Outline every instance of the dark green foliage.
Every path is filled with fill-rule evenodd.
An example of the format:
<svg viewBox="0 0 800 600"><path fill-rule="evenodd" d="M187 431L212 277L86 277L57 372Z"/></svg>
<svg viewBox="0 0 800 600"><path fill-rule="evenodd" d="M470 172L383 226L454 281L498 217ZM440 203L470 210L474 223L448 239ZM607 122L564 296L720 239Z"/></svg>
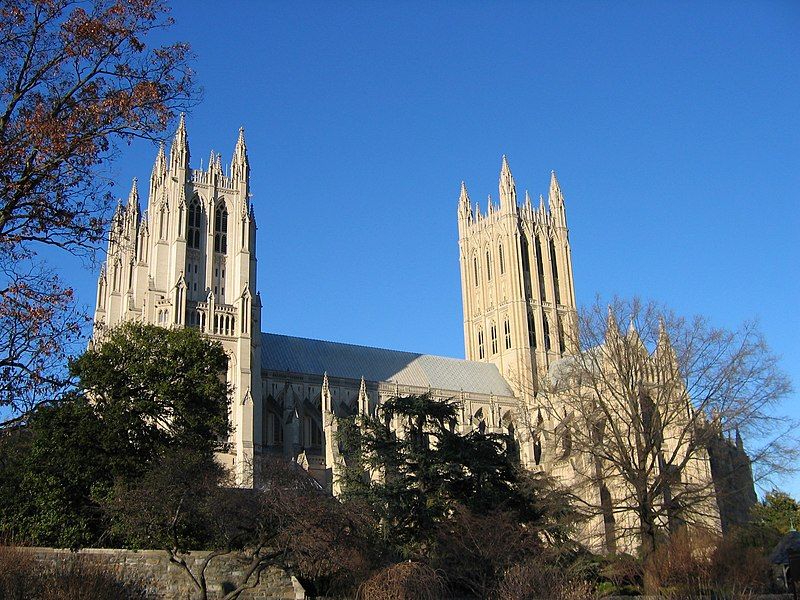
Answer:
<svg viewBox="0 0 800 600"><path fill-rule="evenodd" d="M99 347L90 349L71 364L71 372L79 378L79 386L91 399L113 436L126 445L126 453L137 463L148 460L159 446L175 446L218 451L229 432L227 416L229 390L222 377L227 369L227 357L219 343L207 340L199 331L192 329L169 329L137 323L126 323L110 331Z"/></svg>
<svg viewBox="0 0 800 600"><path fill-rule="evenodd" d="M102 346L87 351L72 364L72 371L79 379L78 389L51 406L41 406L30 418L25 428L0 438L0 534L27 543L60 547L75 547L113 543L99 505L108 497L116 480L129 481L144 474L155 461L176 450L187 448L210 459L227 435L227 387L223 379L227 360L221 345L207 340L194 330L171 330L138 324L126 324L110 332Z"/></svg>
<svg viewBox="0 0 800 600"><path fill-rule="evenodd" d="M781 534L787 533L791 527L800 528L800 504L788 494L774 488L771 492L767 493L763 501L755 505L751 511L753 521L757 524Z"/></svg>
<svg viewBox="0 0 800 600"><path fill-rule="evenodd" d="M551 486L545 477L522 470L508 451L511 440L503 434L461 433L457 431L457 408L454 402L434 399L427 395L392 398L380 406L375 416L346 419L339 422L339 440L344 452L346 467L341 481L344 499L362 498L375 507L379 517L384 538L402 556L428 555L436 543L437 533L462 508L470 514L483 515L500 511L513 512L515 524L526 523L537 535L543 533L549 541L564 539L563 522L556 518L570 514L569 502ZM380 475L370 480L367 471Z"/></svg>
<svg viewBox="0 0 800 600"><path fill-rule="evenodd" d="M103 425L90 404L81 396L71 395L56 406L41 406L31 418L25 431L3 445L5 454L16 459L4 465L0 487L0 528L30 543L73 548L88 544L97 539L102 529L101 515L94 498L105 493L110 485L113 459L106 447Z"/></svg>

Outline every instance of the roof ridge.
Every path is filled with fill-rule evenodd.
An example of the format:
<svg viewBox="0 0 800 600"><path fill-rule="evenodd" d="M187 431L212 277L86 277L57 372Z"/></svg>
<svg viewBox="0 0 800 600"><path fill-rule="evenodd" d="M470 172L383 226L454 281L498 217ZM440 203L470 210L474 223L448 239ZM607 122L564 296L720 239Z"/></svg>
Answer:
<svg viewBox="0 0 800 600"><path fill-rule="evenodd" d="M370 349L414 355L417 357L428 356L461 362L484 364L493 364L468 359L441 355L389 348L381 346L371 346L364 344L360 344L315 338L268 332L261 332L262 336L266 335L277 336L285 338L304 340L315 342L320 342L353 347Z"/></svg>

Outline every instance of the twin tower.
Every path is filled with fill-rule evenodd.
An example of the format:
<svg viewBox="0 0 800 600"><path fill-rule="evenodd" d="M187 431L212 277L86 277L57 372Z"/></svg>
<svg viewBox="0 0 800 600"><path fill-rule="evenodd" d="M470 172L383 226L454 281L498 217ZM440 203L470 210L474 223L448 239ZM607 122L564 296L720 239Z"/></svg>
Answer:
<svg viewBox="0 0 800 600"><path fill-rule="evenodd" d="M471 203L466 186L462 181L458 210L458 220L465 349L466 359L494 363L519 395L527 395L536 386L534 374L547 369L551 362L576 350L575 298L571 256L564 200L555 172L551 173L547 208L543 197L539 195L538 206L534 206L527 192L522 203L518 204L516 186L508 163L504 155L499 180L499 205L495 205L489 196L485 214L481 214L479 206Z"/></svg>
<svg viewBox="0 0 800 600"><path fill-rule="evenodd" d="M161 146L150 176L146 211L141 211L135 179L126 205L119 204L112 220L107 257L98 281L95 335L126 320L172 327L195 327L222 343L229 357L228 380L232 385L231 417L234 431L229 454L221 457L225 463L241 471L279 439L289 448L288 433L296 430L297 410L285 406L275 414L269 413L270 398L289 385L312 408L318 400L320 374L299 361L292 379L275 383L270 368L271 347L262 349L261 343L277 344L278 337L261 334L261 305L256 285L256 226L250 199L250 169L243 131L239 133L228 169L223 169L220 155L212 152L206 169L192 169L185 123L182 116L168 155ZM546 369L552 361L573 351L575 300L564 200L555 173L551 178L547 209L542 197L535 208L527 194L520 205L508 162L503 158L499 186L499 206L489 200L485 214L471 204L466 187L462 183L458 214L466 359L494 364L518 396L527 396L535 381L534 373ZM384 372L387 365L373 364L358 367L375 371L375 386L399 380ZM468 379L441 391L450 396L473 393ZM357 350L353 346L338 345L337 365ZM485 412L495 414L499 400L497 395L485 398ZM321 420L319 415L309 413L309 431ZM298 338L291 343L300 348L312 342ZM464 372L487 372L464 363ZM347 396L349 383L344 378L340 396ZM313 454L315 436L305 435L309 442ZM284 375L288 358L281 356ZM293 444L308 447L299 437ZM507 404L513 408L514 397L507 397Z"/></svg>

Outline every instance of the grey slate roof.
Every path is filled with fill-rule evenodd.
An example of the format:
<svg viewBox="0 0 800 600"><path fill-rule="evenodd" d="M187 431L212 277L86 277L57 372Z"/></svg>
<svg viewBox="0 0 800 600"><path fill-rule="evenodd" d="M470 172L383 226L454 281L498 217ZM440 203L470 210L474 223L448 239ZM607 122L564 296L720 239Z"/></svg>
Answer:
<svg viewBox="0 0 800 600"><path fill-rule="evenodd" d="M369 381L395 382L399 384L444 389L513 397L513 393L495 365L488 363L333 342L266 333L262 333L262 367L268 370L320 375L326 372L331 376L359 380L362 376Z"/></svg>
<svg viewBox="0 0 800 600"><path fill-rule="evenodd" d="M783 537L775 547L770 556L770 561L774 564L789 564L789 552L800 552L800 532L792 529Z"/></svg>

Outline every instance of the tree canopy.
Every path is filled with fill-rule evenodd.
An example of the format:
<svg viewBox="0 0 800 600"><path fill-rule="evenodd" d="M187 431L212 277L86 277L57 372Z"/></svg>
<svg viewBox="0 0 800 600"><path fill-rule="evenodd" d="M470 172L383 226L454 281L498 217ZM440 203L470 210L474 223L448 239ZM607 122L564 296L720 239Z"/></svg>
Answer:
<svg viewBox="0 0 800 600"><path fill-rule="evenodd" d="M111 180L100 171L114 157L119 143L137 137L155 139L177 112L191 104L195 91L188 44L148 46L149 37L171 25L166 6L158 0L0 0L0 266L0 406L9 406L18 417L62 387L67 379L62 360L85 322L73 304L71 289L37 256L46 245L84 256L91 254L103 238L111 199Z"/></svg>
<svg viewBox="0 0 800 600"><path fill-rule="evenodd" d="M502 433L458 432L456 403L423 395L392 398L379 406L376 415L356 417L339 421L339 437L346 463L341 481L343 499L364 499L376 510L385 537L401 554L412 555L426 552L434 543L437 532L454 514L457 506L477 515L503 510L515 512L517 523L528 523L534 531L543 532L554 538L563 536L566 516L570 514L569 503L561 496L559 502L547 502L556 492L543 475L524 471L509 452L510 439Z"/></svg>
<svg viewBox="0 0 800 600"><path fill-rule="evenodd" d="M88 350L72 364L72 371L78 379L78 388L55 404L39 406L25 425L0 436L0 532L31 543L68 547L96 544L112 535L100 506L117 481L130 481L143 475L153 464L171 453L188 451L213 461L213 452L223 447L228 434L228 387L224 380L227 358L220 344L209 340L193 329L172 330L130 322L108 332L103 344Z"/></svg>

